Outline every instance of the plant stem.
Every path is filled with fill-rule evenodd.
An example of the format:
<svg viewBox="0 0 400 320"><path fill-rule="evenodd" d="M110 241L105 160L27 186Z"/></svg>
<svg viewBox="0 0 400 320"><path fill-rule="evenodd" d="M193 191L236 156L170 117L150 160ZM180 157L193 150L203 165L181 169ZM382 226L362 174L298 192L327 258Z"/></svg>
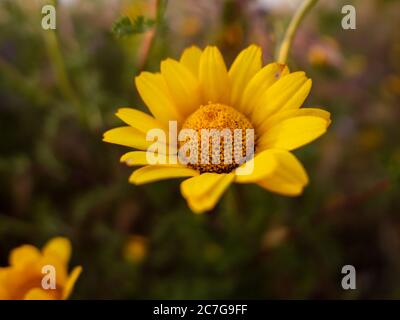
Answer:
<svg viewBox="0 0 400 320"><path fill-rule="evenodd" d="M49 59L51 63L51 66L55 75L59 89L66 100L70 102L76 110L77 113L80 120L86 124L88 124L88 117L87 112L78 95L74 89L67 72L60 46L59 40L55 30L49 30L43 30L42 32L43 38ZM54 6L58 5L58 0L48 0Z"/></svg>
<svg viewBox="0 0 400 320"><path fill-rule="evenodd" d="M285 34L277 55L277 60L279 63L286 64L290 49L296 32L298 28L305 16L312 7L316 4L318 0L304 0L296 11L291 20Z"/></svg>
<svg viewBox="0 0 400 320"><path fill-rule="evenodd" d="M141 52L139 56L138 71L142 71L145 68L156 37L166 9L167 4L167 0L154 0L155 24L152 30L148 32L145 36L142 44L142 48Z"/></svg>
<svg viewBox="0 0 400 320"><path fill-rule="evenodd" d="M70 101L72 105L76 108L78 113L82 120L86 121L86 113L75 91L74 90L67 74L63 58L61 52L57 36L53 30L47 30L43 32L45 44L57 81L60 90L66 99Z"/></svg>

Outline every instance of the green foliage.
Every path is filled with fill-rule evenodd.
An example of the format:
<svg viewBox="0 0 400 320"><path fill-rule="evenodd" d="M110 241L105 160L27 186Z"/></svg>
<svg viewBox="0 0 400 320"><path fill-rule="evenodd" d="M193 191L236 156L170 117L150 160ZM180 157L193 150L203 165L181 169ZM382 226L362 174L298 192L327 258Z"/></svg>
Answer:
<svg viewBox="0 0 400 320"><path fill-rule="evenodd" d="M147 31L152 28L155 24L155 20L147 18L143 16L137 16L133 21L128 17L124 16L117 19L114 23L112 27L112 32L118 37L124 37L136 34L141 34Z"/></svg>

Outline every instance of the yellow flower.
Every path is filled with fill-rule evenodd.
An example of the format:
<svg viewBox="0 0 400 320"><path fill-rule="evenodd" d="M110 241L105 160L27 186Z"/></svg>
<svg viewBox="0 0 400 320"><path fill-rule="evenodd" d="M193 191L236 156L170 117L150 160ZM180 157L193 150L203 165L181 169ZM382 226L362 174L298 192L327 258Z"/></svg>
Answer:
<svg viewBox="0 0 400 320"><path fill-rule="evenodd" d="M74 268L72 272L68 275L68 263L71 253L71 244L67 238L57 237L52 239L45 245L41 251L32 245L23 245L12 250L9 257L9 262L10 266L0 268L0 300L50 300L67 299L73 290L74 285L82 270L80 266ZM48 272L42 267L49 266L54 267L55 273L55 288L44 289L41 282Z"/></svg>
<svg viewBox="0 0 400 320"><path fill-rule="evenodd" d="M135 235L130 235L123 248L123 255L126 260L131 262L138 263L142 261L143 261L146 256L147 252L147 242L145 238L141 236Z"/></svg>
<svg viewBox="0 0 400 320"><path fill-rule="evenodd" d="M116 115L128 125L107 131L104 135L104 141L142 150L128 152L122 156L121 161L131 166L143 166L131 174L129 181L138 185L164 179L190 177L181 183L181 192L191 209L197 213L212 209L227 188L232 183L255 183L267 190L288 196L300 195L308 181L307 175L302 165L290 151L305 145L322 135L330 124L330 112L315 108L300 108L310 92L311 82L302 71L290 73L286 65L271 63L262 67L261 49L257 45L252 45L241 52L228 71L220 51L215 46L209 46L202 50L194 46L185 50L179 60L167 59L161 63L161 73L143 72L135 78L136 86L141 97L149 109L153 116L134 109L126 108L119 109ZM191 129L198 133L203 129L219 129L226 128L232 132L237 129L254 129L255 145L253 154L246 154L246 162L232 165L219 164L213 165L175 163L171 161L164 164L155 164L149 161L149 148L154 142L146 140L147 133L155 127L168 132L168 127L171 120L177 121L178 130ZM239 172L246 164L252 164L253 170L247 174ZM171 148L166 159L175 153L177 149ZM171 145L172 141L167 138L166 144ZM224 149L218 149L222 158Z"/></svg>
<svg viewBox="0 0 400 320"><path fill-rule="evenodd" d="M133 22L138 16L145 15L150 12L151 12L151 5L148 1L144 0L140 0L140 1L136 0L134 1L128 0L122 2L122 6L121 11L122 15L125 16L129 17Z"/></svg>

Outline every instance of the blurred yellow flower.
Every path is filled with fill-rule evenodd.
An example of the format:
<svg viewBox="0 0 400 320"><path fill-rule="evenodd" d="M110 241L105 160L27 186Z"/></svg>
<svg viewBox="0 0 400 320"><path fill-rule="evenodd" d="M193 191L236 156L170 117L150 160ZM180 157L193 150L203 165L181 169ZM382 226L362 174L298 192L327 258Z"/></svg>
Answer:
<svg viewBox="0 0 400 320"><path fill-rule="evenodd" d="M243 34L243 29L240 23L236 22L228 25L223 28L221 37L221 41L222 41L227 45L232 46L239 45L243 40L244 35Z"/></svg>
<svg viewBox="0 0 400 320"><path fill-rule="evenodd" d="M134 263L140 262L145 258L147 251L147 242L145 238L141 236L133 235L128 238L123 248L123 255L126 260L132 262L136 262Z"/></svg>
<svg viewBox="0 0 400 320"><path fill-rule="evenodd" d="M328 60L327 54L323 47L316 45L313 46L312 45L308 53L308 58L309 62L313 65L326 65Z"/></svg>
<svg viewBox="0 0 400 320"><path fill-rule="evenodd" d="M319 40L319 42L311 45L308 51L308 61L311 65L316 66L333 66L338 68L342 67L343 59L339 46L337 42L334 38L328 37L324 37Z"/></svg>
<svg viewBox="0 0 400 320"><path fill-rule="evenodd" d="M202 25L201 22L199 18L193 15L194 16L186 16L182 19L179 30L177 31L183 36L188 37L196 35L201 29Z"/></svg>
<svg viewBox="0 0 400 320"><path fill-rule="evenodd" d="M382 129L380 128L374 127L370 127L372 128L367 128L360 131L358 136L358 140L361 147L365 150L369 152L379 147L385 139L384 133Z"/></svg>
<svg viewBox="0 0 400 320"><path fill-rule="evenodd" d="M288 227L281 225L274 227L267 231L263 238L262 247L267 250L275 248L279 246L286 241L290 233Z"/></svg>
<svg viewBox="0 0 400 320"><path fill-rule="evenodd" d="M384 92L390 95L399 96L400 96L400 76L395 74L391 74L387 76L386 76L383 81L383 88Z"/></svg>
<svg viewBox="0 0 400 320"><path fill-rule="evenodd" d="M74 268L72 272L68 275L68 263L71 253L71 244L67 238L57 237L52 239L45 245L41 251L32 245L23 245L12 250L9 256L9 262L10 266L0 268L0 300L52 300L67 299L70 295L73 289L74 285L82 270L80 266ZM42 281L46 274L43 270L45 266L50 266L54 267L55 273L55 288L43 289Z"/></svg>
<svg viewBox="0 0 400 320"><path fill-rule="evenodd" d="M151 12L152 4L147 1L148 0L137 0L133 1L131 0L127 0L122 2L121 14L130 18L132 22L139 16L149 14L147 13Z"/></svg>
<svg viewBox="0 0 400 320"><path fill-rule="evenodd" d="M367 60L365 56L361 54L355 54L346 58L346 63L343 70L344 74L348 77L354 77L359 76L365 73L367 66L368 68Z"/></svg>
<svg viewBox="0 0 400 320"><path fill-rule="evenodd" d="M133 172L129 181L138 185L164 179L190 177L181 183L181 192L194 212L199 213L212 209L227 188L232 183L255 183L267 190L288 196L299 196L308 182L307 175L302 165L290 151L309 143L325 133L330 123L330 113L317 108L300 108L311 90L311 80L307 78L304 72L296 72L290 73L287 66L279 63L270 63L262 68L262 52L258 46L252 45L241 52L228 70L221 54L217 47L209 46L202 50L194 46L185 50L179 60L167 59L161 63L161 73L142 72L135 80L137 90L153 116L134 109L126 108L119 109L116 115L128 125L107 131L104 135L104 141L142 150L129 152L122 156L121 161L131 166L144 166ZM188 164L176 163L156 164L149 162L149 148L154 143L145 138L150 129L157 128L167 132L171 121L176 121L178 130L191 129L198 133L205 129L226 129L233 133L236 129L254 130L254 152L246 155L246 161L236 164ZM243 174L243 167L249 164L254 168L247 174ZM224 157L224 148L220 148L218 156ZM173 141L167 140L166 144L171 145ZM175 153L173 150L168 157Z"/></svg>

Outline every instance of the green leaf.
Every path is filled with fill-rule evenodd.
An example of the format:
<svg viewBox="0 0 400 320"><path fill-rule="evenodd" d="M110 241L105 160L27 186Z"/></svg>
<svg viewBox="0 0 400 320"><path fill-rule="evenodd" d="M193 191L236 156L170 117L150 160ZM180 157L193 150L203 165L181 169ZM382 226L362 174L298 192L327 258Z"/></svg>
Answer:
<svg viewBox="0 0 400 320"><path fill-rule="evenodd" d="M114 22L112 29L112 32L118 37L122 37L131 35L136 34L141 34L149 30L155 25L155 20L147 18L143 16L138 16L132 21L128 16L123 16Z"/></svg>

